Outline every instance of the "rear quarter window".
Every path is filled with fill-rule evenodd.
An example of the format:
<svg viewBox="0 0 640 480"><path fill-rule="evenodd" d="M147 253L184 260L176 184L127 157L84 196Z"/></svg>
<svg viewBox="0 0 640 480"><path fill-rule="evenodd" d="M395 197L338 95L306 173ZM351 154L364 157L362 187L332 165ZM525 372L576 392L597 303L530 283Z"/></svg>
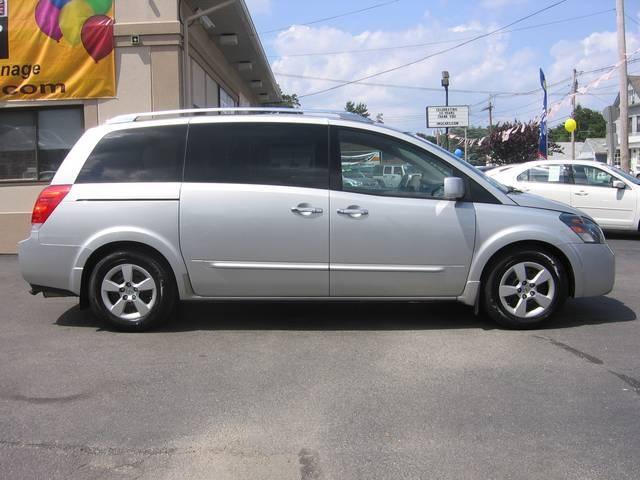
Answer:
<svg viewBox="0 0 640 480"><path fill-rule="evenodd" d="M177 182L181 181L185 149L187 126L183 125L129 129L112 132L104 136L96 146L87 159L75 183L121 183L144 182Z"/></svg>

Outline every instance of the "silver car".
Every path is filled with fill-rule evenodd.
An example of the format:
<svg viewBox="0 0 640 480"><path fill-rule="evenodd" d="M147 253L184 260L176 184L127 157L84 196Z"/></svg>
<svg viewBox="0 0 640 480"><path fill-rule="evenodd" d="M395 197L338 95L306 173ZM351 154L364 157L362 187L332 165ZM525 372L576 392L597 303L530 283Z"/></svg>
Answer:
<svg viewBox="0 0 640 480"><path fill-rule="evenodd" d="M484 312L501 325L511 328L531 328L544 322L560 308L567 297L599 296L611 292L614 282L614 256L595 221L569 206L507 189L449 153L421 139L351 115L283 109L212 109L130 115L113 119L105 125L87 131L76 144L34 206L31 235L18 246L21 269L34 294L79 296L81 304L119 330L145 330L169 318L178 301L219 300L456 300ZM344 182L343 169L354 167L354 158L410 168L406 181L383 186L376 182Z"/></svg>

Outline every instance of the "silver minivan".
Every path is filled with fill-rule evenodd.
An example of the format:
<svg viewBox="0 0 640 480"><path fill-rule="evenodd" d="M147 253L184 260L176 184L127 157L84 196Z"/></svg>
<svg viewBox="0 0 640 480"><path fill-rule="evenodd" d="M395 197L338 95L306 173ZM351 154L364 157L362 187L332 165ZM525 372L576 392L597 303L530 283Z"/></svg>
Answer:
<svg viewBox="0 0 640 480"><path fill-rule="evenodd" d="M35 204L30 237L19 244L19 258L23 275L35 294L79 296L81 304L118 329L142 331L169 318L178 301L217 300L381 300L388 301L457 300L484 312L504 327L529 329L542 323L561 307L566 298L602 295L611 291L614 283L614 256L595 221L572 207L506 188L444 150L417 137L348 114L280 109L205 109L126 115L84 133ZM406 178L388 185L375 181L344 182L342 172L358 166L359 162L398 166ZM375 168L361 169L372 176Z"/></svg>

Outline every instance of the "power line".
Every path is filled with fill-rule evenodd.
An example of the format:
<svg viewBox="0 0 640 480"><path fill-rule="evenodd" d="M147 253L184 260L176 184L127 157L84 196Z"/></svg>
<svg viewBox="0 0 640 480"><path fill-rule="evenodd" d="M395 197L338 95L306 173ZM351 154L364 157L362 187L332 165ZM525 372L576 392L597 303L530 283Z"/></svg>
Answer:
<svg viewBox="0 0 640 480"><path fill-rule="evenodd" d="M395 3L397 3L401 0L393 0L375 4L368 7L357 10L347 12L328 17L326 17L303 23L299 24L290 25L265 31L260 32L260 34L268 34L287 30L293 26L296 25L308 26L333 20L344 17L349 16L379 8Z"/></svg>
<svg viewBox="0 0 640 480"><path fill-rule="evenodd" d="M384 83L374 82L352 81L341 79L336 79L332 78L274 72L275 75L290 78L331 82L336 83L345 83L350 82L365 86L370 86L403 89L438 92L442 92L442 88ZM526 96L536 94L540 91L540 87L532 90L523 92L514 92L491 90L450 89L450 92L455 93L478 94L491 95L495 97L516 96ZM557 82L548 84L549 88L562 84L569 80L568 77ZM484 100L475 105L486 103Z"/></svg>
<svg viewBox="0 0 640 480"><path fill-rule="evenodd" d="M625 14L625 17L630 20L637 25L640 25L640 22L631 16L627 14Z"/></svg>
<svg viewBox="0 0 640 480"><path fill-rule="evenodd" d="M356 81L358 82L350 82L366 86L375 86L388 88L392 88L427 91L441 92L443 88L417 86L385 83ZM274 72L275 75L289 78L293 78L340 83L346 83L350 80L321 77ZM480 94L493 94L518 95L518 92L501 92L482 90L450 89L450 92L457 93Z"/></svg>
<svg viewBox="0 0 640 480"><path fill-rule="evenodd" d="M474 39L474 35L455 39L435 41L431 42L409 44L386 47L371 48L347 50L343 51L315 52L288 54L269 56L270 59L279 58L289 58L338 55L345 54L351 54L366 53L429 46L445 44ZM539 28L568 22L591 17L616 11L614 9L607 9L589 14L567 18L555 21L505 30L500 33L511 33Z"/></svg>
<svg viewBox="0 0 640 480"><path fill-rule="evenodd" d="M477 36L472 39L462 42L454 46L426 56L411 62L401 65L373 74L332 87L322 90L299 96L299 98L303 98L320 94L335 90L351 84L361 82L388 73L395 71L417 64L434 57L452 51L476 41L498 33L526 20L540 14L568 1L569 0L559 0L550 5L518 19L504 26L486 33Z"/></svg>

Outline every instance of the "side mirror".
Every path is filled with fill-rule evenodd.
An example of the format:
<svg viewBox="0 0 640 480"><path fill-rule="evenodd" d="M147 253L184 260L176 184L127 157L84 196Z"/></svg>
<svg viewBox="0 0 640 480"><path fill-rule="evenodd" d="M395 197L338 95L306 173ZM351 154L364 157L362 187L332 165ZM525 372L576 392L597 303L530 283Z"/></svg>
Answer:
<svg viewBox="0 0 640 480"><path fill-rule="evenodd" d="M465 196L465 183L463 179L458 177L448 177L444 179L444 198L448 200L459 200Z"/></svg>
<svg viewBox="0 0 640 480"><path fill-rule="evenodd" d="M626 184L623 182L619 180L614 180L612 183L612 187L617 189L622 190L626 189Z"/></svg>

